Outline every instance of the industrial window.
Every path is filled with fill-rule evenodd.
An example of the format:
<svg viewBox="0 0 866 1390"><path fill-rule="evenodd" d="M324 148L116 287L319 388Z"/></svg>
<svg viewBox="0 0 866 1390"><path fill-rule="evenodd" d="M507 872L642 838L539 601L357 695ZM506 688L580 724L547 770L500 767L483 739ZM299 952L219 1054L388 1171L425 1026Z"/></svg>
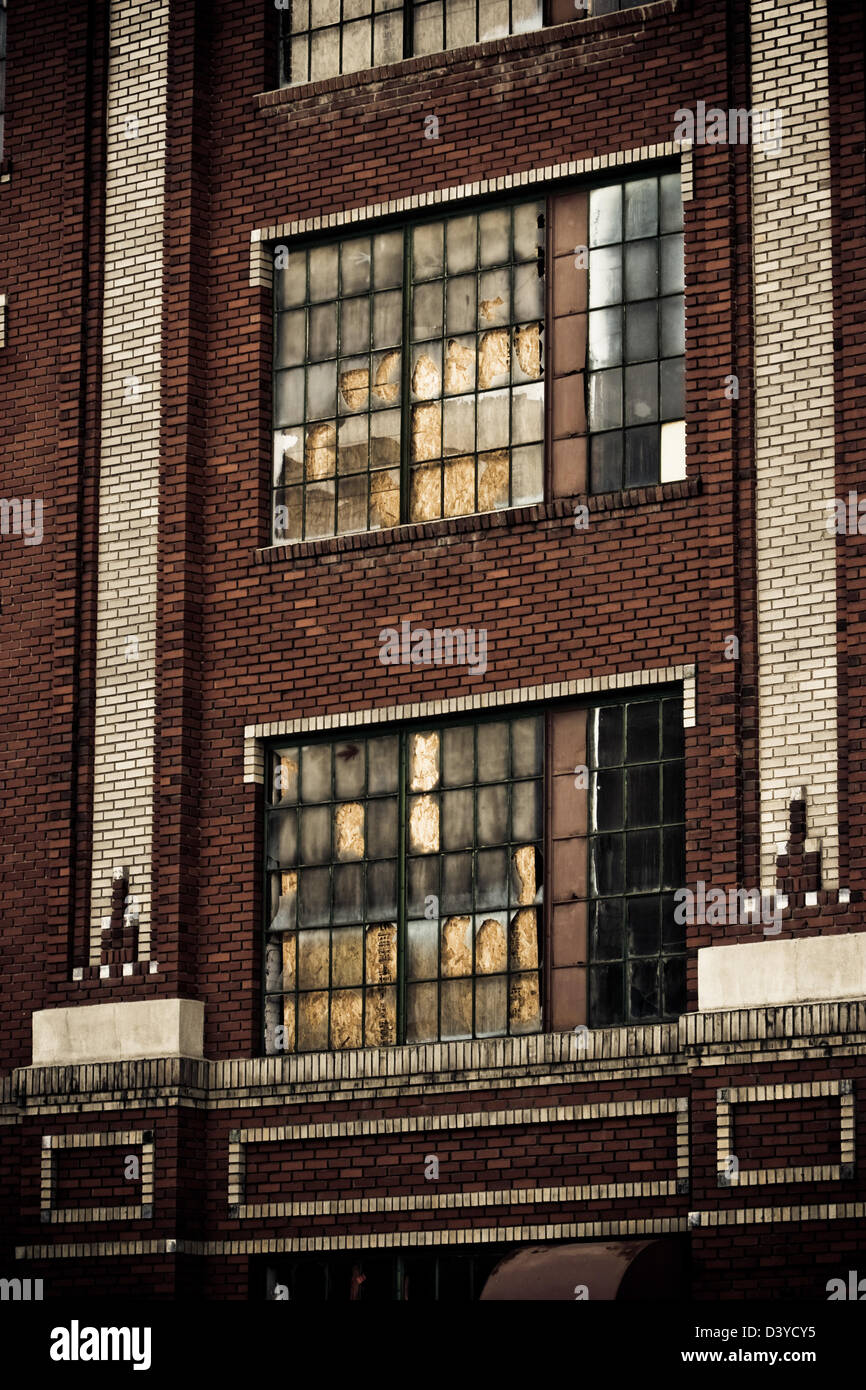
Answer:
<svg viewBox="0 0 866 1390"><path fill-rule="evenodd" d="M542 0L276 0L280 15L280 85L296 85L399 61L540 29L546 24L554 25L635 7L643 0L548 0L547 14Z"/></svg>
<svg viewBox="0 0 866 1390"><path fill-rule="evenodd" d="M542 0L414 0L308 0L291 0L281 14L281 84L292 85L399 61L412 56L429 54L542 27Z"/></svg>
<svg viewBox="0 0 866 1390"><path fill-rule="evenodd" d="M589 719L590 779L590 1024L595 1025L670 1020L683 1011L685 1000L685 929L674 922L674 890L684 879L684 779L682 709L679 699L642 699L598 707Z"/></svg>
<svg viewBox="0 0 866 1390"><path fill-rule="evenodd" d="M544 402L542 333L544 317L544 203L535 199L289 250L286 263L275 269L274 542L308 539L519 505L542 499Z"/></svg>
<svg viewBox="0 0 866 1390"><path fill-rule="evenodd" d="M678 693L636 694L632 697L583 707L559 706L539 713L272 746L267 797L266 1047L268 1052L321 1050L531 1033L542 1029L542 969L546 967L549 991L544 1015L553 1030L675 1018L684 1006L684 937L674 921L674 893L683 884L685 831L682 699ZM547 926L541 921L546 863L551 899ZM545 778L549 792L547 829L542 814Z"/></svg>
<svg viewBox="0 0 866 1390"><path fill-rule="evenodd" d="M354 1301L379 1302L402 1301L430 1302L435 1301L469 1302L478 1300L488 1278L509 1247L485 1246L482 1251L425 1251L411 1250L375 1255L359 1252L347 1254L299 1256L265 1268L266 1297L271 1300L295 1302Z"/></svg>
<svg viewBox="0 0 866 1390"><path fill-rule="evenodd" d="M268 1051L302 1051L529 1033L541 1027L540 997L541 807L543 724L540 716L280 747L271 753L271 800L267 818L269 910L266 956L266 1029Z"/></svg>
<svg viewBox="0 0 866 1390"><path fill-rule="evenodd" d="M590 444L590 491L603 492L685 477L684 366L685 345L683 215L679 173L649 177L639 177L593 189L589 193L589 279L587 415Z"/></svg>

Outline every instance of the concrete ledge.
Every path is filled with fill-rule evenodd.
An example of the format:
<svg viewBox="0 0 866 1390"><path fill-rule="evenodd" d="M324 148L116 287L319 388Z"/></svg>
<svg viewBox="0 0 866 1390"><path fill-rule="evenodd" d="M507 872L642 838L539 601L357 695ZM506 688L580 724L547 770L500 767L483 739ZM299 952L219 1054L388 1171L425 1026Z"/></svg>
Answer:
<svg viewBox="0 0 866 1390"><path fill-rule="evenodd" d="M112 1062L167 1057L203 1058L204 1006L202 1002L176 998L77 1006L37 1011L32 1014L33 1066L59 1066L108 1061Z"/></svg>
<svg viewBox="0 0 866 1390"><path fill-rule="evenodd" d="M700 1011L751 1009L774 1005L793 1005L812 1001L855 1000L866 996L866 933L857 933L703 948L698 951L698 994Z"/></svg>

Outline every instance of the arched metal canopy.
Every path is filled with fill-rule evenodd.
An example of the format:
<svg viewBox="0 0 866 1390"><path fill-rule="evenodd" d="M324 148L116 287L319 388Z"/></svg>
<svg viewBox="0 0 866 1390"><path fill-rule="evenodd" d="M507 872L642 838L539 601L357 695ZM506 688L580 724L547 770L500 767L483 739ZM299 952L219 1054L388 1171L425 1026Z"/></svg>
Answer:
<svg viewBox="0 0 866 1390"><path fill-rule="evenodd" d="M654 1240L525 1246L504 1257L489 1276L480 1297L481 1301L561 1301L658 1300L688 1298L685 1271L685 1250L677 1239Z"/></svg>

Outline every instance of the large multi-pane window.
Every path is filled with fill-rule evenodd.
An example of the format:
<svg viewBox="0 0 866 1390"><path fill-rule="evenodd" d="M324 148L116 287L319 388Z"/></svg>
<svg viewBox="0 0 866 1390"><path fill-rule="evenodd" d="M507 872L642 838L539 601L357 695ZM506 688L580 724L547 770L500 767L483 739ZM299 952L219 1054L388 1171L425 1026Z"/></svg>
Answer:
<svg viewBox="0 0 866 1390"><path fill-rule="evenodd" d="M292 0L281 14L281 84L292 85L399 61L407 57L428 54L540 28L542 24L542 0L311 0Z"/></svg>
<svg viewBox="0 0 866 1390"><path fill-rule="evenodd" d="M542 0L283 0L280 6L281 85L296 85L399 61L408 58L457 48L539 29L545 22ZM640 0L550 0L547 24L558 24L635 7Z"/></svg>
<svg viewBox="0 0 866 1390"><path fill-rule="evenodd" d="M274 541L306 539L495 509L540 500L543 491L544 377L543 202L533 200L289 250L287 263L275 270Z"/></svg>
<svg viewBox="0 0 866 1390"><path fill-rule="evenodd" d="M529 1033L541 1028L540 983L542 717L532 716L279 747L272 751L267 836L269 896L266 960L266 1027L268 1051L302 1051Z"/></svg>
<svg viewBox="0 0 866 1390"><path fill-rule="evenodd" d="M592 1026L673 1019L683 1010L685 999L685 930L674 921L674 893L684 880L684 777L681 699L638 698L596 708L590 720L590 984L589 1015Z"/></svg>
<svg viewBox="0 0 866 1390"><path fill-rule="evenodd" d="M590 442L590 488L597 493L685 477L684 368L685 339L682 201L679 172L616 182L591 190L589 200L589 283L587 413Z"/></svg>
<svg viewBox="0 0 866 1390"><path fill-rule="evenodd" d="M277 745L270 748L267 801L266 1040L268 1052L321 1050L533 1033L542 1029L541 971L549 958L552 994L547 1013L555 1027L574 1027L588 1016L592 1026L671 1019L684 1008L684 934L674 919L674 895L684 875L684 764L681 696L636 694L587 708L569 707L418 728ZM542 917L544 865L550 859L550 950ZM543 815L545 766L550 771L550 855L546 854ZM586 757L590 780L558 766L567 745L570 759ZM581 919L588 924L587 946L579 947Z"/></svg>

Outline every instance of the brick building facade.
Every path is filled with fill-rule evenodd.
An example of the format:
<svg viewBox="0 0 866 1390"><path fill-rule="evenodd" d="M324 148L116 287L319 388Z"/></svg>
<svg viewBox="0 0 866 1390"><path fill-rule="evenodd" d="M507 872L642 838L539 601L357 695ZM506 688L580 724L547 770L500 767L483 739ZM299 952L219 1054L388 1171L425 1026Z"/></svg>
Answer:
<svg viewBox="0 0 866 1390"><path fill-rule="evenodd" d="M854 0L660 0L643 6L558 0L294 0L291 5L112 0L56 5L10 0L1 194L3 458L4 913L0 1074L0 1273L42 1279L46 1292L174 1298L826 1297L827 1282L866 1265L862 1163L866 1082L866 743L855 677L866 642L857 490L864 472L864 17Z"/></svg>

